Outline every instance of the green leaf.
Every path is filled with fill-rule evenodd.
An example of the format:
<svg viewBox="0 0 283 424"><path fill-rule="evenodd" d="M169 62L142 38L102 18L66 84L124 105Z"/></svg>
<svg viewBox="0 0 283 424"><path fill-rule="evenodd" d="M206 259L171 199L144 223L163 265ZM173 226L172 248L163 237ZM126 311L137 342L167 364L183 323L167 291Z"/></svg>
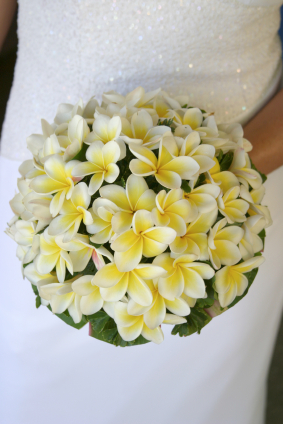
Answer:
<svg viewBox="0 0 283 424"><path fill-rule="evenodd" d="M88 320L91 324L93 331L96 331L94 332L98 333L102 332L106 324L109 320L109 318L108 314L103 311L100 311L92 315L88 316Z"/></svg>
<svg viewBox="0 0 283 424"><path fill-rule="evenodd" d="M31 284L33 291L36 296L40 295L39 294L37 287L35 285Z"/></svg>
<svg viewBox="0 0 283 424"><path fill-rule="evenodd" d="M220 163L220 171L227 171L230 167L232 163L234 154L233 152L228 152L227 154L223 155L223 157Z"/></svg>
<svg viewBox="0 0 283 424"><path fill-rule="evenodd" d="M223 152L220 148L219 154L217 158L219 163L222 161L223 156Z"/></svg>
<svg viewBox="0 0 283 424"><path fill-rule="evenodd" d="M82 149L76 154L72 160L86 161L86 152L89 146L90 145L88 145L84 143L83 144Z"/></svg>
<svg viewBox="0 0 283 424"><path fill-rule="evenodd" d="M266 232L264 228L259 234L258 232L258 236L262 239L263 243L263 249L265 245L265 242Z"/></svg>
<svg viewBox="0 0 283 424"><path fill-rule="evenodd" d="M91 241L89 241L89 244L95 247L96 249L101 247L102 245L103 244L98 244L94 243Z"/></svg>
<svg viewBox="0 0 283 424"><path fill-rule="evenodd" d="M157 125L160 126L166 126L171 128L172 133L176 132L175 131L174 122L172 118L168 119L167 118L163 120L159 119Z"/></svg>
<svg viewBox="0 0 283 424"><path fill-rule="evenodd" d="M32 263L32 260L31 262L24 264L23 263L23 268L27 267L28 265Z"/></svg>
<svg viewBox="0 0 283 424"><path fill-rule="evenodd" d="M182 180L181 188L185 191L183 192L189 193L191 192L191 188L186 180Z"/></svg>
<svg viewBox="0 0 283 424"><path fill-rule="evenodd" d="M36 297L36 303L35 301L36 305L37 310L40 306L41 304L41 299L39 295L37 296Z"/></svg>
<svg viewBox="0 0 283 424"><path fill-rule="evenodd" d="M148 343L149 341L145 339L140 335L136 340L129 342L124 341L118 333L117 326L114 320L110 317L108 315L105 311L101 310L95 314L87 317L90 323L91 328L90 329L90 336L107 343L122 347L139 345Z"/></svg>
<svg viewBox="0 0 283 424"><path fill-rule="evenodd" d="M81 322L77 324L75 324L71 316L65 311L64 313L60 314L53 314L55 315L67 324L72 327L77 329L81 329L87 322L87 320L83 314L83 316ZM51 308L49 304L47 307L51 312Z"/></svg>
<svg viewBox="0 0 283 424"><path fill-rule="evenodd" d="M200 333L202 328L206 325L211 321L211 317L202 309L195 307L191 309L191 314L186 317L187 323L176 325L174 327L171 333L173 335L177 335L178 333L180 337L186 337L197 332L199 335Z"/></svg>
<svg viewBox="0 0 283 424"><path fill-rule="evenodd" d="M91 257L86 267L83 271L75 272L72 275L67 269L66 271L66 275L65 279L66 281L69 280L78 275L95 275L97 272L97 270L93 261Z"/></svg>
<svg viewBox="0 0 283 424"><path fill-rule="evenodd" d="M205 183L205 179L206 179L204 172L203 174L200 174L194 187L195 188L196 188L204 184Z"/></svg>
<svg viewBox="0 0 283 424"><path fill-rule="evenodd" d="M214 302L214 300L215 299L207 297L209 298L202 299L198 299L196 303L196 307L201 309L208 308L212 306Z"/></svg>

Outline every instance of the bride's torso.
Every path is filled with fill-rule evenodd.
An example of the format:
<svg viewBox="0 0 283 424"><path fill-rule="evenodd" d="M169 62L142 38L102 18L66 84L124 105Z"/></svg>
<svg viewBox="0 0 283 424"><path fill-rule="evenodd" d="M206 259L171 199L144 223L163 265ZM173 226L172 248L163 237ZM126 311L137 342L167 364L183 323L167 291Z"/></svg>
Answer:
<svg viewBox="0 0 283 424"><path fill-rule="evenodd" d="M31 133L40 132L40 118L52 121L59 103L75 103L81 96L85 101L94 94L99 98L104 91L114 90L124 93L142 84L146 91L161 87L171 95L188 94L192 105L216 111L217 122L244 121L272 91L280 78L281 46L277 35L280 19L279 7L281 0L167 0L140 2L133 0L91 0L87 1L81 0L19 0L19 50L13 86L5 121L2 139L2 154L10 158L22 160L29 156L25 146L25 139Z"/></svg>

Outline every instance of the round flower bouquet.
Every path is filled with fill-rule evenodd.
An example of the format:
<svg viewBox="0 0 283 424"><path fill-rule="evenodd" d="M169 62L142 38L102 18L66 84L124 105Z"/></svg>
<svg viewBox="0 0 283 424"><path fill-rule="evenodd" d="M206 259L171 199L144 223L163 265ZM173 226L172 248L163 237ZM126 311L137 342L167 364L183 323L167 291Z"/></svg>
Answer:
<svg viewBox="0 0 283 424"><path fill-rule="evenodd" d="M190 106L188 96L171 97L160 89L146 94L143 88L139 87L124 97L116 92L104 93L101 105L93 98L84 106L81 100L75 105L60 104L52 125L42 119L42 134L33 134L27 138L27 145L34 158L26 161L19 167L18 192L10 203L15 216L10 222L7 232L18 244L17 255L22 262L23 274L31 283L36 296L36 307L44 305L68 324L79 329L89 322L90 335L100 340L119 346L130 346L150 342L163 342L162 324L173 325L172 335L187 336L200 331L215 316L232 307L245 296L256 275L259 266L264 260L260 253L264 248L265 228L272 223L267 206L260 205L265 191L262 184L266 177L255 169L248 156L252 146L243 136L242 127L238 124L216 125L213 114Z"/></svg>

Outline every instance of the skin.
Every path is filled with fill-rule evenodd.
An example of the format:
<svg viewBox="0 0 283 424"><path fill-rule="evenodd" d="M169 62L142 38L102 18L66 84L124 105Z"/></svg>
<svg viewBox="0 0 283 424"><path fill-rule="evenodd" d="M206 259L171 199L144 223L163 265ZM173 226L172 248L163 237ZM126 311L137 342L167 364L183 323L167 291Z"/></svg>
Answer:
<svg viewBox="0 0 283 424"><path fill-rule="evenodd" d="M273 171L283 165L283 88L244 128L245 136L253 145L253 149L250 153L251 159L259 170L267 174ZM17 0L0 0L0 52L2 48L16 9Z"/></svg>
<svg viewBox="0 0 283 424"><path fill-rule="evenodd" d="M15 0L0 0L0 51L2 50L3 44L4 42L9 29L16 9L17 1Z"/></svg>
<svg viewBox="0 0 283 424"><path fill-rule="evenodd" d="M283 165L283 88L270 101L245 127L244 130L245 138L251 142L253 146L253 150L249 153L252 160L258 169L263 173L267 174L273 171Z"/></svg>

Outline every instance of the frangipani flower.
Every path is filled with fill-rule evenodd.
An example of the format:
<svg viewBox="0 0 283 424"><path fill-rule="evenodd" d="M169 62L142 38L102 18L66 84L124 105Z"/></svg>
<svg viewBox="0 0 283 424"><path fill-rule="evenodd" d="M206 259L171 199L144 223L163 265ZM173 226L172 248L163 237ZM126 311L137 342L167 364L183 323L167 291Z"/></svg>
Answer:
<svg viewBox="0 0 283 424"><path fill-rule="evenodd" d="M240 186L235 186L226 191L223 197L219 196L217 201L219 210L224 217L226 217L228 223L231 224L237 222L242 222L246 221L246 214L249 208L249 204L243 200L238 198L240 194Z"/></svg>
<svg viewBox="0 0 283 424"><path fill-rule="evenodd" d="M87 141L90 131L86 121L82 116L75 115L69 123L68 126L68 137L67 141L68 145L66 147L64 154L64 161L68 161L74 158L75 155L81 150L83 143Z"/></svg>
<svg viewBox="0 0 283 424"><path fill-rule="evenodd" d="M208 240L208 250L210 259L215 269L219 269L223 265L233 265L240 261L241 255L238 245L242 238L244 234L244 230L237 226L229 226L225 227L227 223L226 217L216 223L209 233Z"/></svg>
<svg viewBox="0 0 283 424"><path fill-rule="evenodd" d="M33 155L36 162L43 163L42 160L47 156L54 153L61 154L65 149L71 142L68 137L68 123L63 123L59 125L54 124L50 125L46 120L42 119L41 122L42 130L42 134L31 134L27 139L27 147Z"/></svg>
<svg viewBox="0 0 283 424"><path fill-rule="evenodd" d="M199 171L199 166L195 160L189 157L178 157L174 158L163 145L160 141L158 160L152 151L145 147L136 145L130 145L130 151L138 158L132 160L130 163L130 169L133 174L139 176L145 176L154 175L158 182L165 187L172 189L181 187L182 179L190 179Z"/></svg>
<svg viewBox="0 0 283 424"><path fill-rule="evenodd" d="M108 142L117 140L121 133L122 126L121 119L118 115L112 118L108 116L104 115L99 115L95 120L92 127L93 131L89 135L85 141L86 144L90 144L97 141L101 141L104 144L108 143Z"/></svg>
<svg viewBox="0 0 283 424"><path fill-rule="evenodd" d="M28 180L29 180L35 177L36 176L45 174L44 170L40 170L35 167L35 161L32 159L31 159L23 162L18 168L19 172L23 178L23 179Z"/></svg>
<svg viewBox="0 0 283 424"><path fill-rule="evenodd" d="M170 132L171 134L171 129L166 126L154 126L153 120L151 116L146 110L141 110L133 114L130 122L125 118L122 119L122 132L124 135L120 137L123 140L128 144L132 143L149 147L154 147L160 140L163 134Z"/></svg>
<svg viewBox="0 0 283 424"><path fill-rule="evenodd" d="M181 236L185 234L186 230L186 223L191 220L191 210L189 202L183 197L183 189L174 189L168 193L164 190L160 191L156 197L156 203L157 207L152 210L152 215L155 226L168 226L176 231L177 236Z"/></svg>
<svg viewBox="0 0 283 424"><path fill-rule="evenodd" d="M207 174L209 178L208 177L207 182L211 182L215 184L219 185L223 193L224 193L231 188L237 186L239 186L239 181L238 179L232 172L228 171L220 171L220 166L218 160L214 157L215 166L209 170Z"/></svg>
<svg viewBox="0 0 283 424"><path fill-rule="evenodd" d="M235 151L232 163L229 169L229 171L233 173L237 177L240 182L248 188L250 184L253 189L257 189L261 186L262 182L262 178L258 172L251 168L251 163L248 155L243 148L240 148Z"/></svg>
<svg viewBox="0 0 283 424"><path fill-rule="evenodd" d="M141 260L142 256L149 257L157 256L158 255L165 251L168 246L176 237L176 231L167 227L154 227L154 222L151 213L145 210L140 210L135 213L132 224L133 228L121 234L112 242L111 247L115 252L114 257L117 268L122 272L129 271L135 268Z"/></svg>
<svg viewBox="0 0 283 424"><path fill-rule="evenodd" d="M92 284L93 275L84 275L75 280L72 284L72 289L77 295L81 296L80 305L80 309L83 314L87 315L91 315L99 311L102 307L105 308L108 314L109 307L107 308L109 305L114 307L114 302L105 302L100 293L100 288L97 286Z"/></svg>
<svg viewBox="0 0 283 424"><path fill-rule="evenodd" d="M166 308L174 315L177 320L179 319L179 323L186 322L185 320L180 320L180 317L190 315L190 308L188 304L185 300L181 298L177 298L172 301L165 298L159 293L158 289L157 278L154 283L152 280L147 280L146 282L152 292L153 300L150 306L142 306L137 303L132 299L130 299L127 306L127 310L130 315L137 316L143 315L144 322L150 329L154 329L162 324L166 318Z"/></svg>
<svg viewBox="0 0 283 424"><path fill-rule="evenodd" d="M146 339L155 343L160 344L164 340L164 336L161 327L157 327L153 330L149 329L144 321L143 315L139 316L134 316L130 315L127 311L127 303L121 302L117 302L115 306L114 318L117 325L118 331L122 338L126 341L130 341L134 340L141 335Z"/></svg>
<svg viewBox="0 0 283 424"><path fill-rule="evenodd" d="M52 220L52 216L50 212L50 204L53 198L53 195L40 195L34 192L35 191L30 191L23 199L22 201L25 207L27 212L28 212L33 216L32 220L37 220L36 228L36 232L40 231L50 224Z"/></svg>
<svg viewBox="0 0 283 424"><path fill-rule="evenodd" d="M62 207L57 217L53 219L48 228L48 233L52 236L56 236L64 233L63 242L67 242L72 240L78 232L82 220L85 225L91 225L93 221L91 214L88 209L91 199L90 195L88 193L88 189L87 185L83 181L75 186L70 199L68 200L65 199Z"/></svg>
<svg viewBox="0 0 283 424"><path fill-rule="evenodd" d="M191 108L187 109L182 109L178 110L178 112L176 122L177 125L185 125L189 126L192 130L194 130L198 128L202 125L203 119L203 114L200 109L196 108Z"/></svg>
<svg viewBox="0 0 283 424"><path fill-rule="evenodd" d="M37 283L40 281L45 279L54 277L55 276L49 273L44 275L38 273L35 267L34 263L29 263L24 269L24 276L29 280L31 284L35 285L37 288Z"/></svg>
<svg viewBox="0 0 283 424"><path fill-rule="evenodd" d="M266 222L265 218L261 215L254 215L249 217L248 217L246 221L242 227L244 231L244 235L240 242L239 247L242 257L245 260L252 258L254 254L263 250L263 240L257 235L265 228Z"/></svg>
<svg viewBox="0 0 283 424"><path fill-rule="evenodd" d="M36 223L22 220L18 220L15 224L15 228L14 239L19 245L25 247L26 251L24 256L22 260L23 264L31 262L36 256L39 252L39 235L36 234Z"/></svg>
<svg viewBox="0 0 283 424"><path fill-rule="evenodd" d="M268 207L260 204L262 202L265 192L265 188L262 184L258 189L254 189L250 191L243 185L241 185L241 187L240 196L249 203L250 206L248 210L248 214L251 216L257 215L258 214L265 218L265 222L266 220L265 228L270 226L273 222Z"/></svg>
<svg viewBox="0 0 283 424"><path fill-rule="evenodd" d="M97 100L92 96L85 107L81 98L75 105L69 104L59 104L56 115L54 121L57 125L61 125L61 124L70 122L75 115L80 115L88 121L91 119L93 120L93 116L96 108L98 104Z"/></svg>
<svg viewBox="0 0 283 424"><path fill-rule="evenodd" d="M215 275L215 288L218 293L219 302L222 307L226 307L232 303L236 296L241 296L245 291L248 286L248 278L243 274L250 271L255 268L259 267L265 260L262 256L256 256L237 265L230 266L226 266L219 270Z"/></svg>
<svg viewBox="0 0 283 424"><path fill-rule="evenodd" d="M61 248L60 243L62 236L55 237L48 234L48 227L40 236L40 254L36 258L34 263L37 271L41 274L49 274L56 266L56 271L59 282L63 283L65 279L66 266L71 274L73 274L73 268L72 263L67 250Z"/></svg>
<svg viewBox="0 0 283 424"><path fill-rule="evenodd" d="M210 229L213 224L216 220L218 212L217 207L214 210L208 213L201 214L196 220L188 225L185 235L181 237L176 237L174 241L170 244L170 248L174 255L187 254L193 254L199 257L200 260L209 260L208 248L207 233Z"/></svg>
<svg viewBox="0 0 283 424"><path fill-rule="evenodd" d="M80 272L84 271L91 258L97 270L98 270L105 265L104 256L113 262L113 256L104 246L96 247L90 244L89 243L89 237L85 235L77 234L75 239L70 242L66 243L61 243L62 248L70 249L69 255L71 259L73 266L73 272Z"/></svg>
<svg viewBox="0 0 283 424"><path fill-rule="evenodd" d="M225 132L225 136L224 138L228 137L231 141L235 143L236 148L240 147L244 148L245 152L250 152L252 149L252 145L248 140L244 138L244 133L242 125L238 123L232 123L228 124L222 124L218 125L219 133Z"/></svg>
<svg viewBox="0 0 283 424"><path fill-rule="evenodd" d="M209 265L199 262L194 262L199 259L196 255L188 254L180 256L175 259L170 256L170 253L163 253L154 259L153 264L162 267L167 271L167 275L158 279L158 290L161 295L168 300L173 301L184 293L188 296L194 298L203 298L205 295L205 285L203 279L211 279L214 275L214 270Z"/></svg>
<svg viewBox="0 0 283 424"><path fill-rule="evenodd" d="M61 147L57 137L54 133L44 141L42 149L40 149L38 156L38 158L41 164L45 164L43 163L51 156L55 154L57 154L63 156L63 150Z"/></svg>
<svg viewBox="0 0 283 424"><path fill-rule="evenodd" d="M196 188L192 188L189 193L184 193L185 198L189 201L191 210L191 215L192 221L196 220L199 214L202 214L213 211L217 208L217 204L216 200L220 193L220 187L214 184L204 184Z"/></svg>
<svg viewBox="0 0 283 424"><path fill-rule="evenodd" d="M138 87L124 97L120 94L116 92L103 93L103 100L107 102L111 102L116 103L121 106L141 108L146 105L160 92L160 88L156 90L146 93L143 87Z"/></svg>
<svg viewBox="0 0 283 424"><path fill-rule="evenodd" d="M205 172L214 167L215 163L214 163L213 159L215 155L215 147L211 145L207 144L201 144L201 141L199 133L195 131L191 131L185 139L171 135L165 135L163 138L163 144L167 149L173 156L187 156L192 158L198 163L199 167L198 174Z"/></svg>
<svg viewBox="0 0 283 424"><path fill-rule="evenodd" d="M153 190L149 189L147 183L142 177L138 177L134 175L130 175L126 184L126 189L116 185L109 185L105 186L100 189L100 195L111 202L116 205L116 211L112 205L111 208L115 213L111 222L113 231L118 234L128 230L131 226L134 213L139 210L144 210L151 211L155 206L155 199L156 195ZM119 208L120 212L117 212L117 208Z"/></svg>
<svg viewBox="0 0 283 424"><path fill-rule="evenodd" d="M90 210L93 220L92 224L87 226L87 231L91 234L95 234L89 239L94 243L99 244L103 244L109 241L114 234L112 227L112 222L113 218L118 211L120 211L116 204L107 199L101 198L97 198L93 203L92 210Z"/></svg>
<svg viewBox="0 0 283 424"><path fill-rule="evenodd" d="M48 300L50 304L53 314L61 314L67 309L74 322L75 323L79 323L82 318L82 313L80 305L81 300L81 296L77 294L73 291L72 284L76 281L77 277L72 278L72 279L64 281L61 284L55 277L54 281L50 280L41 280L40 285L40 294L43 299Z"/></svg>
<svg viewBox="0 0 283 424"><path fill-rule="evenodd" d="M88 236L77 235L76 239L64 244L62 235L54 237L48 234L48 229L47 227L40 236L40 254L36 258L34 263L37 271L41 274L49 274L55 267L58 279L60 283L63 283L65 279L66 267L72 275L73 273L73 262L68 252L75 251L77 260L81 259L78 254L78 251L85 249L87 247L82 242L88 243ZM84 269L87 263L84 263ZM90 253L88 260L91 256Z"/></svg>
<svg viewBox="0 0 283 424"><path fill-rule="evenodd" d="M173 118L174 116L174 111L172 111L172 107L177 109L182 108L180 104L174 100L167 97L158 96L154 98L153 104L153 108L156 112L161 120L168 118ZM167 98L168 99L170 100L168 102ZM172 106L172 102L173 100L173 104Z"/></svg>
<svg viewBox="0 0 283 424"><path fill-rule="evenodd" d="M9 203L12 210L17 217L19 217L24 220L28 220L33 219L33 215L28 211L27 211L23 201L24 198L32 191L29 186L29 181L23 178L18 178L17 181L17 186L19 190L19 193L16 193L12 200Z"/></svg>
<svg viewBox="0 0 283 424"><path fill-rule="evenodd" d="M226 140L219 137L219 134L215 120L213 116L208 116L203 122L201 127L195 128L194 130L188 125L181 125L176 123L177 126L174 133L175 136L185 138L193 131L198 132L203 143L211 145L216 149L222 148L227 142L227 138ZM178 117L177 120L178 122Z"/></svg>
<svg viewBox="0 0 283 424"><path fill-rule="evenodd" d="M65 163L61 157L57 155L52 156L45 162L44 167L46 175L41 175L33 179L30 184L30 188L39 194L51 194L56 193L50 204L50 211L53 218L57 215L62 207L65 198L70 199L75 185L77 181L71 174L73 169L80 161L73 161Z"/></svg>
<svg viewBox="0 0 283 424"><path fill-rule="evenodd" d="M166 271L161 267L151 264L138 264L135 268L128 272L121 272L115 263L110 263L101 268L94 276L91 283L101 288L100 292L102 297L106 301L113 302L118 301L123 298L126 293L127 292L133 300L146 307L152 303L152 294L148 286L144 280L154 279L166 274Z"/></svg>
<svg viewBox="0 0 283 424"><path fill-rule="evenodd" d="M200 134L194 131L188 135L182 145L178 156L188 156L194 159L198 163L200 168L198 173L202 173L207 171L213 167L214 163L213 158L215 154L215 150L214 146L207 144L201 143Z"/></svg>
<svg viewBox="0 0 283 424"><path fill-rule="evenodd" d="M101 186L104 180L109 183L113 183L117 178L120 172L119 168L116 164L120 156L120 149L118 145L115 141L111 141L104 145L101 141L96 141L91 144L86 153L87 162L78 163L73 169L71 174L75 177L82 177L94 174L90 181L88 190L90 195L93 195Z"/></svg>

